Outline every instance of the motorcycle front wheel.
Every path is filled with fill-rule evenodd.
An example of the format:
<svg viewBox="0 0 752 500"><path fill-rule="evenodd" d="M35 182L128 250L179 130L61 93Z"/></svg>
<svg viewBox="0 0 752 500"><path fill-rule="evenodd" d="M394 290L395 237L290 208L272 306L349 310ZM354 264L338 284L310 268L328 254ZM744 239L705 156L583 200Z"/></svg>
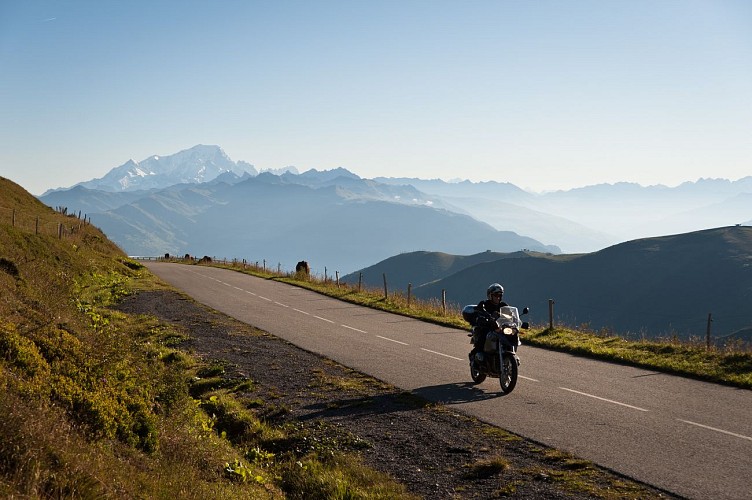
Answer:
<svg viewBox="0 0 752 500"><path fill-rule="evenodd" d="M486 378L486 374L481 371L476 360L473 360L470 365L470 371L471 377L474 383L479 384L483 382Z"/></svg>
<svg viewBox="0 0 752 500"><path fill-rule="evenodd" d="M514 356L506 354L502 355L502 367L501 374L499 378L501 391L506 394L512 392L515 388L518 376L518 365Z"/></svg>

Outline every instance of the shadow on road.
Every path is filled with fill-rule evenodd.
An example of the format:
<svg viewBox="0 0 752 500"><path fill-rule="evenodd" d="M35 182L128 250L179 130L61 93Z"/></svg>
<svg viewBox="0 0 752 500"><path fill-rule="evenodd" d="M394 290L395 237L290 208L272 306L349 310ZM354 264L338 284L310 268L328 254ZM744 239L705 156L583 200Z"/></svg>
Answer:
<svg viewBox="0 0 752 500"><path fill-rule="evenodd" d="M480 389L472 383L453 383L419 388L410 392L400 391L377 395L352 398L345 398L337 400L311 404L304 407L304 414L299 416L299 420L309 420L337 415L344 416L352 416L375 415L410 411L437 402L444 404L453 404L474 402L498 398L504 394L500 392L492 392Z"/></svg>
<svg viewBox="0 0 752 500"><path fill-rule="evenodd" d="M494 392L482 389L477 385L470 382L463 382L459 383L450 383L424 387L413 390L412 394L427 400L444 404L454 404L475 402L484 400L495 399L504 395L504 393L497 391Z"/></svg>

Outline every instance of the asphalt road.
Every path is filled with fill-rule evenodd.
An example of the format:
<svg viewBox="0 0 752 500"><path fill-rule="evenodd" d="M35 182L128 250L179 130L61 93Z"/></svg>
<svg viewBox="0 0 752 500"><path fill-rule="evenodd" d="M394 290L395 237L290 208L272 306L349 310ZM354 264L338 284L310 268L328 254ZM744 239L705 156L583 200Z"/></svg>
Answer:
<svg viewBox="0 0 752 500"><path fill-rule="evenodd" d="M467 358L470 347L466 331L443 327L338 301L300 288L223 269L163 263L147 262L149 269L160 278L208 306L309 350L433 401L437 401L522 436L571 453L635 479L691 499L752 499L752 391L706 383L651 371L590 360L531 347L520 346L520 378L514 393L501 395L497 379L489 379L477 386L471 383ZM532 315L530 320L542 322L544 318Z"/></svg>

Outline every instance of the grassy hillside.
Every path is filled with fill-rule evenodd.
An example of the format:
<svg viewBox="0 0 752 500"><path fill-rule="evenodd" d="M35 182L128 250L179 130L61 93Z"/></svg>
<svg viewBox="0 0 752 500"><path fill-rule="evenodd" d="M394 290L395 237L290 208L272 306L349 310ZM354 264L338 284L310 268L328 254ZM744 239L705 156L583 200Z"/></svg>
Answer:
<svg viewBox="0 0 752 500"><path fill-rule="evenodd" d="M282 461L263 451L265 440L289 440L291 448L298 441L283 430L271 427L232 399L235 386L216 388L215 367L202 364L176 348L186 335L150 317L127 315L109 307L134 290L162 287L140 264L129 259L95 227L51 210L8 179L0 179L0 305L0 498L282 498L291 490L304 496L324 498L356 491L364 498L408 498L403 487L359 465L358 460L318 460L317 455L291 450ZM36 232L37 217L50 226L65 225L64 237ZM21 219L36 223L20 225ZM252 384L247 379L235 384Z"/></svg>
<svg viewBox="0 0 752 500"><path fill-rule="evenodd" d="M221 443L205 432L191 436L200 426L201 416L189 398L184 373L186 361L176 356L172 362L157 324L146 319L136 320L117 314L105 307L128 292L128 283L139 278L141 269L91 225L61 239L54 235L38 234L5 218L0 223L0 418L4 425L0 438L0 494L4 497L123 497L180 495L185 497L220 496L226 489L200 470L201 462L220 452ZM0 178L0 204L16 211L15 215L69 225L78 221L52 211L12 182ZM197 453L191 461L162 446L166 440ZM220 454L232 456L227 448Z"/></svg>
<svg viewBox="0 0 752 500"><path fill-rule="evenodd" d="M554 299L557 324L594 330L608 330L625 336L654 338L677 336L684 339L705 336L708 314L712 313L712 335L721 337L752 325L750 294L752 287L752 227L733 226L683 234L637 240L613 246L595 253L570 256L536 254L524 259L499 259L469 267L414 290L415 296L425 299L441 296L441 290L446 290L448 300L456 304L475 303L483 297L485 285L496 280L506 287L505 300L521 306L530 306L533 311L533 320L542 323L548 320L548 299ZM411 276L411 267L406 256L398 256L390 266Z"/></svg>

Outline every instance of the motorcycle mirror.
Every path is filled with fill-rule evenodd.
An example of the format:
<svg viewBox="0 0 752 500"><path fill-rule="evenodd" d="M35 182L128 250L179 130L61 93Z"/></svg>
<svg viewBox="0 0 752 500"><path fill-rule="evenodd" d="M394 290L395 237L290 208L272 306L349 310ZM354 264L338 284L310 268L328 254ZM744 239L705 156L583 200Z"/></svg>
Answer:
<svg viewBox="0 0 752 500"><path fill-rule="evenodd" d="M529 313L529 309L528 307L524 307L522 311L522 315L524 315Z"/></svg>
<svg viewBox="0 0 752 500"><path fill-rule="evenodd" d="M530 327L528 322L523 322L521 326L521 329L529 329L529 327Z"/></svg>

